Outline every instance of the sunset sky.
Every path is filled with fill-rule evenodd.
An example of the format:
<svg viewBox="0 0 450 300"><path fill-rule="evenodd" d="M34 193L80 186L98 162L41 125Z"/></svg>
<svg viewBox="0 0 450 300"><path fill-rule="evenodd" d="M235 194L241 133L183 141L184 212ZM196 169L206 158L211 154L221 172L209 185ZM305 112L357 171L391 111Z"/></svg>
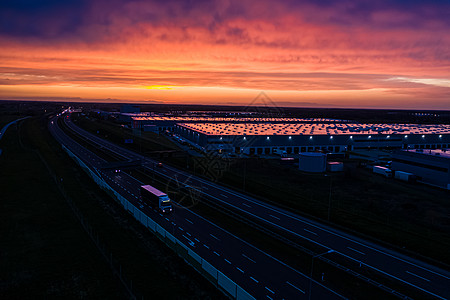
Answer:
<svg viewBox="0 0 450 300"><path fill-rule="evenodd" d="M279 106L427 109L450 109L450 1L393 1L330 1L270 1L266 0L210 1L42 0L1 0L0 5L0 99L158 103L248 105L262 90Z"/></svg>

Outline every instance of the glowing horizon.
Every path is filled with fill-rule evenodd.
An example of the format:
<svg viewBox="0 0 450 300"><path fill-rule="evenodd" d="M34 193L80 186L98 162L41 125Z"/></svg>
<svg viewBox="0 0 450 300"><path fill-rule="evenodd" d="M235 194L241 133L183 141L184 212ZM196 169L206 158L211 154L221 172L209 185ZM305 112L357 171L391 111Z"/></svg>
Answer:
<svg viewBox="0 0 450 300"><path fill-rule="evenodd" d="M222 1L188 4L183 1L170 0L163 3L119 0L112 1L97 0L93 1L49 1L29 7L10 0L0 4L0 16L4 21L0 26L0 98L13 100L82 101L110 102L248 105L262 90L279 106L377 108L450 109L450 26L449 17L450 5L444 1L431 1L424 3L401 1L372 3L364 1L328 1L324 4L309 2L231 1L226 4Z"/></svg>

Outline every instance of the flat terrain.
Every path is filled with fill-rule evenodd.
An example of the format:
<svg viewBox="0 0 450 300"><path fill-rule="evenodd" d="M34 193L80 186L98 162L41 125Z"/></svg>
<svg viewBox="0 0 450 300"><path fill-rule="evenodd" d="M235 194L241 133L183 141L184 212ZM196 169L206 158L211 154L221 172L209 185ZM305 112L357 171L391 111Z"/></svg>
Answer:
<svg viewBox="0 0 450 300"><path fill-rule="evenodd" d="M75 217L51 176L37 154L39 152L54 176L59 179L59 185L72 200L84 216L104 246L114 258L117 266L121 265L122 274L138 298L203 299L222 299L223 295L161 242L131 217L93 182L61 149L46 130L46 119L33 118L23 122L18 131L11 126L0 146L4 151L0 157L1 223L0 245L2 250L0 258L0 298L34 299L36 298L123 299L126 295L123 287L117 278L113 276L110 267ZM22 138L23 146L19 143L18 136Z"/></svg>
<svg viewBox="0 0 450 300"><path fill-rule="evenodd" d="M19 143L17 130L14 125L8 131L1 145L4 151L0 159L0 179L1 201L0 218L1 222L0 247L2 249L0 257L0 299L33 299L50 297L72 299L101 298L122 299L124 295L122 290L113 277L108 267L78 222L74 217L37 154L30 150L23 148Z"/></svg>
<svg viewBox="0 0 450 300"><path fill-rule="evenodd" d="M345 160L346 167L344 172L334 174L320 175L305 174L292 166L282 165L279 160L248 159L234 159L228 164L229 166L218 181L243 189L244 184L243 174L246 173L245 186L245 191L272 202L302 213L334 223L354 231L391 244L403 249L418 253L449 264L450 260L446 254L450 246L450 221L448 217L450 213L449 192L418 184L410 184L373 174L369 169L358 167L357 161ZM272 187L267 190L266 186ZM328 211L330 217L328 221Z"/></svg>
<svg viewBox="0 0 450 300"><path fill-rule="evenodd" d="M301 172L292 165L282 165L279 159L245 158L222 158L216 155L210 155L203 158L162 158L165 162L180 168L188 167L197 174L214 180L299 213L330 222L371 238L387 243L411 254L418 254L450 265L450 259L447 254L450 244L450 204L447 200L450 196L449 192L418 184L410 184L387 178L374 174L370 170L358 166L358 160L345 160L345 172L324 175L322 174L314 175ZM77 124L91 131L104 121L85 120ZM156 147L149 142L141 148L142 152L153 151ZM117 125L108 124L109 128L116 135L121 135ZM168 139L162 135L158 135L157 144L163 144L162 139ZM103 131L103 137L109 139L110 131ZM124 137L132 131L124 129L122 133ZM103 130L108 130L107 126L102 126ZM119 136L114 140L122 140ZM167 141L166 145L169 149L170 145Z"/></svg>

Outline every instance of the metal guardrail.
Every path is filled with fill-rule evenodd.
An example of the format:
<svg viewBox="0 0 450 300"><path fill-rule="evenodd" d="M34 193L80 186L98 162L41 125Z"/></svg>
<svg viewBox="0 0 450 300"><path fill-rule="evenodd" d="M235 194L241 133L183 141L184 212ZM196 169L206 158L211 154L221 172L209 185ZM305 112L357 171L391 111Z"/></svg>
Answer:
<svg viewBox="0 0 450 300"><path fill-rule="evenodd" d="M98 172L93 171L79 158L63 145L63 148L71 158L75 160L92 179L103 189L109 194L129 212L138 221L147 228L182 258L197 271L210 281L227 295L238 300L255 300L255 298L207 261L167 231L156 222L136 207L116 191L103 180Z"/></svg>

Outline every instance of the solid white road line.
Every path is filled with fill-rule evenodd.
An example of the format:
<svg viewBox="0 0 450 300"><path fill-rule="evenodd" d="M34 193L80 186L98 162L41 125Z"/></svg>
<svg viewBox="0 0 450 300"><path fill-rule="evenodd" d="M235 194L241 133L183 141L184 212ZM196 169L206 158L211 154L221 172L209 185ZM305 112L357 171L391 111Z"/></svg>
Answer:
<svg viewBox="0 0 450 300"><path fill-rule="evenodd" d="M287 284L296 289L302 293L305 294L305 291L302 290L296 286L291 283L287 281L286 280L286 284Z"/></svg>
<svg viewBox="0 0 450 300"><path fill-rule="evenodd" d="M347 247L348 249L361 254L363 255L367 255L366 254L353 248L349 247Z"/></svg>
<svg viewBox="0 0 450 300"><path fill-rule="evenodd" d="M317 233L314 232L307 229L302 229L307 232L308 232L317 236Z"/></svg>
<svg viewBox="0 0 450 300"><path fill-rule="evenodd" d="M424 280L428 282L430 282L430 280L420 276L411 272L407 271L405 272L407 273L414 276Z"/></svg>

